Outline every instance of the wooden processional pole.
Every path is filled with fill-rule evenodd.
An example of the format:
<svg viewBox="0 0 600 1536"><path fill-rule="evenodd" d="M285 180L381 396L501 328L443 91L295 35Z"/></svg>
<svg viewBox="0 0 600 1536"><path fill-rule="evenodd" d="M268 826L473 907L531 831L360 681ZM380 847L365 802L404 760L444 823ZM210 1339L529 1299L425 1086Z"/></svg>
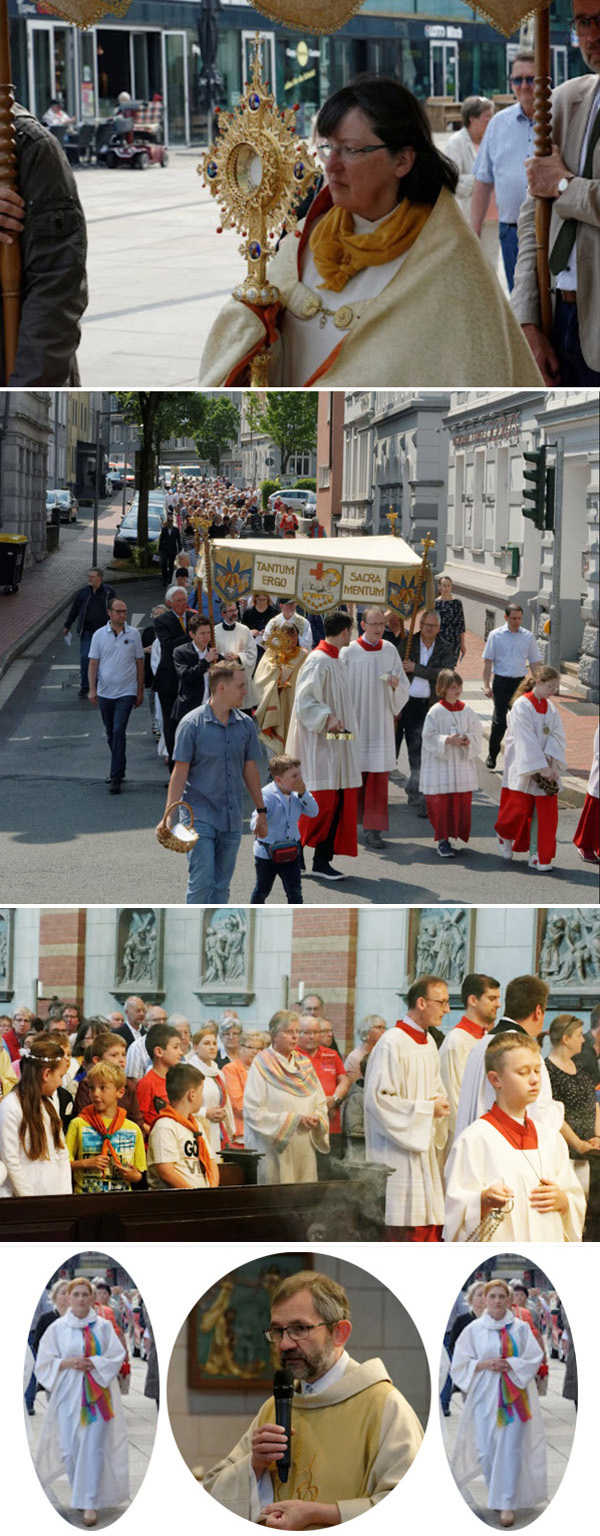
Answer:
<svg viewBox="0 0 600 1536"><path fill-rule="evenodd" d="M16 149L16 137L13 113L14 91L11 79L10 41L8 11L8 0L0 0L0 184L19 192ZM14 371L17 353L21 302L21 289L22 273L20 237L13 235L12 244L0 244L0 287L2 299L3 332L4 340L4 373L7 386Z"/></svg>
<svg viewBox="0 0 600 1536"><path fill-rule="evenodd" d="M404 659L410 658L410 650L414 633L417 613L422 599L422 593L426 578L429 548L434 547L435 542L428 533L423 542L423 558L417 574L415 592L409 630L405 645Z"/></svg>
<svg viewBox="0 0 600 1536"><path fill-rule="evenodd" d="M552 154L551 113L550 35L550 10L549 6L535 15L535 38L534 145L535 157L544 157ZM535 201L536 258L540 306L541 327L546 337L551 338L553 328L549 260L549 240L552 199L537 197Z"/></svg>

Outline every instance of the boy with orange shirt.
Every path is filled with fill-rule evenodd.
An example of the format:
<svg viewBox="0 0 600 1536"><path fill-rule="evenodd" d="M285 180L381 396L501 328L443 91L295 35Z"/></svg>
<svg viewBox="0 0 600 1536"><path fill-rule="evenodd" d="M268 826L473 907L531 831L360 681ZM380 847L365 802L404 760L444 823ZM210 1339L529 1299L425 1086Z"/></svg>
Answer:
<svg viewBox="0 0 600 1536"><path fill-rule="evenodd" d="M136 1094L143 1121L144 1135L146 1139L160 1112L169 1102L166 1086L166 1079L169 1069L179 1063L183 1049L181 1038L177 1029L167 1024L157 1024L150 1027L145 1038L146 1047L153 1065L138 1082L136 1088Z"/></svg>

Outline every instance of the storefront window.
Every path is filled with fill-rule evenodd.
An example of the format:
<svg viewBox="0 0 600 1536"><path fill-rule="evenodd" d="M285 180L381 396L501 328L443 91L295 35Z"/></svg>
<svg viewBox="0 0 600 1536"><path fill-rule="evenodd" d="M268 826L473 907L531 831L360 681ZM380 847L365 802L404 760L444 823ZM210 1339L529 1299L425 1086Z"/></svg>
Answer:
<svg viewBox="0 0 600 1536"><path fill-rule="evenodd" d="M232 30L220 32L217 59L217 67L223 83L224 105L230 109L239 101L243 87L242 76L239 32Z"/></svg>
<svg viewBox="0 0 600 1536"><path fill-rule="evenodd" d="M313 118L318 111L320 103L320 54L319 38L308 35L296 42L295 38L278 39L276 44L277 66L277 102L282 107L299 104L296 125L299 137L309 137Z"/></svg>
<svg viewBox="0 0 600 1536"><path fill-rule="evenodd" d="M98 29L96 33L98 76L99 116L106 117L112 115L120 92L127 91L133 96L133 86L130 63L130 32L125 29L120 30L116 29Z"/></svg>
<svg viewBox="0 0 600 1536"><path fill-rule="evenodd" d="M92 32L82 32L80 36L81 77L80 92L80 112L83 120L90 120L96 117L96 105L94 75L94 37Z"/></svg>

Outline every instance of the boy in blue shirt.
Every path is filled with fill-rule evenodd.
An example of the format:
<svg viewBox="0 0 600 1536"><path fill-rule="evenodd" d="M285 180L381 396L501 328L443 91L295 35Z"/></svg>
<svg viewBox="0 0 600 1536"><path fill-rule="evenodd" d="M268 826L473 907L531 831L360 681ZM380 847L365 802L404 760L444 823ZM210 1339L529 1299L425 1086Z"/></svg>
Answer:
<svg viewBox="0 0 600 1536"><path fill-rule="evenodd" d="M301 815L313 817L319 813L317 801L306 788L302 779L300 760L284 753L271 757L269 766L273 781L264 788L264 803L267 814L267 838L255 840L254 846L256 881L250 904L264 904L278 875L281 879L289 904L302 904L301 874L302 868L300 838L298 832L298 822ZM255 810L251 820L251 830L255 829L257 814Z"/></svg>

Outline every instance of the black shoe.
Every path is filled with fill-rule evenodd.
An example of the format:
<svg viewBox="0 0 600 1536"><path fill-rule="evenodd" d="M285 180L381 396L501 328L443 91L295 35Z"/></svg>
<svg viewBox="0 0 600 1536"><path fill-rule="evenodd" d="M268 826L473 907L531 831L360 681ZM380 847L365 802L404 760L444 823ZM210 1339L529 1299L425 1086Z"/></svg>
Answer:
<svg viewBox="0 0 600 1536"><path fill-rule="evenodd" d="M81 699L88 697L89 690L82 688L79 690L78 697Z"/></svg>
<svg viewBox="0 0 600 1536"><path fill-rule="evenodd" d="M443 840L438 844L437 851L439 856L446 859L456 858L456 851L455 849L448 840Z"/></svg>
<svg viewBox="0 0 600 1536"><path fill-rule="evenodd" d="M496 767L496 760L492 758L491 754L489 754L486 760L486 767L491 770L494 770Z"/></svg>
<svg viewBox="0 0 600 1536"><path fill-rule="evenodd" d="M109 785L113 783L113 779L110 775L105 779L105 783ZM121 783L126 779L126 775L124 772L119 781Z"/></svg>
<svg viewBox="0 0 600 1536"><path fill-rule="evenodd" d="M313 862L312 874L319 878L323 878L330 881L338 881L342 880L346 877L342 872L335 870L331 864L316 865Z"/></svg>
<svg viewBox="0 0 600 1536"><path fill-rule="evenodd" d="M426 804L424 800L417 805L416 810L416 814L419 819L428 819L428 814Z"/></svg>
<svg viewBox="0 0 600 1536"><path fill-rule="evenodd" d="M380 850L384 849L386 845L379 830L367 830L364 834L364 842L366 847L372 849Z"/></svg>
<svg viewBox="0 0 600 1536"><path fill-rule="evenodd" d="M109 793L116 795L121 794L122 782L120 778L111 778L109 785Z"/></svg>

